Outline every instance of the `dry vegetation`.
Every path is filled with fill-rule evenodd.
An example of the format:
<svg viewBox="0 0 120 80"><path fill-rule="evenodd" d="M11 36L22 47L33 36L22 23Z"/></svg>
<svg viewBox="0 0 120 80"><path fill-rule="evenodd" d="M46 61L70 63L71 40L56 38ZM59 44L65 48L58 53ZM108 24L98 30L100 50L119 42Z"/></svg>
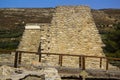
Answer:
<svg viewBox="0 0 120 80"><path fill-rule="evenodd" d="M24 30L24 27L26 23L51 23L52 17L55 11L55 9L53 8L31 8L29 9L0 9L0 49L16 49L20 39ZM103 40L106 40L107 37L106 37L110 32L114 30L115 26L114 25L119 23L120 21L120 9L107 9L93 10L92 8L92 14L95 21L96 25L98 28Z"/></svg>

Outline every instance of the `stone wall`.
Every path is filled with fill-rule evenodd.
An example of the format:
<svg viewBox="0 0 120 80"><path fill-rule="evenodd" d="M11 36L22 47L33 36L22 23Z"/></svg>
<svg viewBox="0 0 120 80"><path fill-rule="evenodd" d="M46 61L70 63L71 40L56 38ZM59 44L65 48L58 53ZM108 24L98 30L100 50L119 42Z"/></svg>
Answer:
<svg viewBox="0 0 120 80"><path fill-rule="evenodd" d="M22 39L19 46L17 50L28 51L36 52L38 49L40 41L40 36L41 32L40 34L40 29L33 29L29 28L31 29L28 28L26 29L25 30L23 34Z"/></svg>
<svg viewBox="0 0 120 80"><path fill-rule="evenodd" d="M47 44L49 40L48 35L49 37L49 28L50 24L45 23L47 24L43 24L33 23L35 24L31 23L27 23L29 24L26 24L24 32L20 43L17 50L19 51L23 51L38 52L39 51L40 43L41 41L41 49L47 52L48 48L48 45ZM23 54L22 57L22 61L24 65L24 63L27 64L25 63L29 64L35 62L33 61L38 61L39 60L38 57L39 59L38 55L32 54Z"/></svg>
<svg viewBox="0 0 120 80"><path fill-rule="evenodd" d="M86 6L60 6L56 8L56 12L57 13L53 14L53 18L51 22L51 24L38 24L36 25L40 25L40 30L30 30L26 29L23 36L22 40L19 46L18 50L28 51L37 52L39 47L39 43L41 42L41 46L42 52L52 53L56 53L56 54L60 53L64 54L70 54L94 56L105 56L103 53L102 48L103 44L101 40L101 38L96 27L92 17L90 8ZM79 59L75 57L69 57L65 56L64 58L63 56L63 66L72 67L79 67ZM42 60L43 64L45 62L50 64L54 66L59 66L58 64L59 56L42 55ZM99 66L99 59L88 59L87 57L86 62L88 63L86 63L88 68L98 68ZM35 56L26 54L26 56L24 56L24 61L28 61L32 62L33 60L37 60L38 62L38 56L34 55ZM104 68L105 63L101 66ZM104 59L103 61L105 61Z"/></svg>
<svg viewBox="0 0 120 80"><path fill-rule="evenodd" d="M62 53L73 54L77 54L82 55L80 54L86 55L103 56L104 56L102 50L103 42L102 44L101 38L96 27L91 14L90 8L86 6L61 6L56 8L56 12L53 16L53 18L51 26L51 37L50 48L49 52L52 53Z"/></svg>
<svg viewBox="0 0 120 80"><path fill-rule="evenodd" d="M59 54L57 53L68 54L84 55L93 56L106 56L103 53L102 46L104 46L104 45L101 40L101 38L96 27L92 17L90 8L86 6L61 6L56 8L56 12L53 16L52 23L51 21L50 34L50 41L48 45L49 45L49 49L48 52L50 53L54 53ZM79 67L79 59L75 57L65 56L63 58L63 66L72 67ZM86 62L87 68L99 68L99 59L96 59L86 58ZM58 62L58 56L51 56L49 55L42 59L54 66L57 66ZM104 61L106 60L103 60L103 63L102 68L106 68L103 66L105 65Z"/></svg>

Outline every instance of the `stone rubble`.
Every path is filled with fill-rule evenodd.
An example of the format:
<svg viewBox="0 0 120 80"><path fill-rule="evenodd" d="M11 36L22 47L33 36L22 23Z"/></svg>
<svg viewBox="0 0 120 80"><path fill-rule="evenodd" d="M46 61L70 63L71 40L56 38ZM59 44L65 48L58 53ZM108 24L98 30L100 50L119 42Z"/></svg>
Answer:
<svg viewBox="0 0 120 80"><path fill-rule="evenodd" d="M45 68L44 71L45 76L45 80L61 80L60 76L58 75L58 71L54 68Z"/></svg>
<svg viewBox="0 0 120 80"><path fill-rule="evenodd" d="M0 76L7 76L8 75L15 74L14 69L8 66L4 65L0 67Z"/></svg>
<svg viewBox="0 0 120 80"><path fill-rule="evenodd" d="M9 79L15 80L24 79L26 76L31 75L41 76L42 79L43 77L45 78L40 80L61 80L60 75L59 77L57 69L53 68L45 68L41 70L37 69L37 70L30 71L25 69L20 68L16 69L12 68L14 67L5 66L6 65L0 67L0 80L4 80ZM35 80L35 77L34 78Z"/></svg>

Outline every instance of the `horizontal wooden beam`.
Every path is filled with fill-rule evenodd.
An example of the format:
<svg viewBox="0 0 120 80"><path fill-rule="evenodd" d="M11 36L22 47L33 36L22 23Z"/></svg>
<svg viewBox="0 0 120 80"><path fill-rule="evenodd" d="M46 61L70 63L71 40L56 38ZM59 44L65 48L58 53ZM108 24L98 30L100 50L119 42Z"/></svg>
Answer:
<svg viewBox="0 0 120 80"><path fill-rule="evenodd" d="M17 51L18 52L22 53L23 55L23 53L32 54L40 54L38 53L42 54L55 55L70 56L79 57L81 56L82 58L82 56L92 58L99 58L113 60L120 60L120 58L107 57L97 56L93 56L83 55L79 55L67 54L61 53L63 54L59 53L44 53L36 52L24 51ZM0 50L0 52L13 52L17 52L15 51L17 50L11 50L13 51L9 50L7 50L3 51L5 50ZM2 53L5 54L7 53Z"/></svg>

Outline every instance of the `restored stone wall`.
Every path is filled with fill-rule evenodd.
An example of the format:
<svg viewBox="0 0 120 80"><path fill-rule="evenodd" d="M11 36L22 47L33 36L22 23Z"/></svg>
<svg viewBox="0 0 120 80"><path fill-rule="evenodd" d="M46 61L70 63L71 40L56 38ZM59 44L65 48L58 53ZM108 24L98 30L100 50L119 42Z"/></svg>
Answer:
<svg viewBox="0 0 120 80"><path fill-rule="evenodd" d="M90 8L86 6L60 6L56 8L56 12L53 16L53 18L51 22L51 24L38 24L36 25L40 25L40 30L33 30L26 29L23 36L22 40L19 46L18 50L29 51L37 52L39 47L39 43L41 42L41 46L42 52L53 53L59 54L57 53L67 54L86 55L91 56L89 55L96 56L105 56L103 53L102 49L103 43L102 44L101 38L96 27L92 17ZM64 58L63 56L63 66L72 67L79 67L79 59L75 57L69 57L65 56ZM42 62L48 63L54 66L59 66L58 64L59 56L42 55ZM98 68L99 66L99 59L88 59L87 57L86 62L88 63L86 63L88 68ZM31 55L29 57L26 53L26 57L24 54L24 61L28 61L32 62L33 60L37 60L38 62L38 56L34 55L35 56ZM104 68L105 63L101 66ZM103 61L105 61L104 59Z"/></svg>
<svg viewBox="0 0 120 80"><path fill-rule="evenodd" d="M103 44L101 40L101 38L96 27L92 17L90 8L86 6L61 6L56 8L56 12L53 16L52 23L51 21L50 34L50 43L46 45L49 45L49 49L48 52L51 53L73 54L79 55L98 56L106 56L103 53L102 48ZM63 66L72 67L79 67L79 59L76 57L64 56L63 59ZM92 59L86 58L86 62L87 68L99 68L99 59ZM58 56L51 56L49 55L42 59L52 65L58 66ZM103 63L102 68L104 68L105 63ZM104 59L103 62L105 61Z"/></svg>
<svg viewBox="0 0 120 80"><path fill-rule="evenodd" d="M36 23L32 24L34 23L28 23L30 24L26 24L24 32L20 43L17 50L20 51L27 51L34 52L38 52L40 44L41 41L41 48L42 50L47 52L48 48L47 42L48 44L49 40L49 30L50 24L40 24ZM38 61L39 60L38 57L39 59L38 55L32 54L23 54L22 57L22 63L25 64L23 63L27 64L25 63L29 64L35 62L33 61Z"/></svg>
<svg viewBox="0 0 120 80"><path fill-rule="evenodd" d="M50 53L62 53L73 54L77 54L82 55L80 54L86 55L103 56L102 48L101 48L103 44L101 40L100 36L93 20L91 13L90 8L86 6L61 6L56 8L56 12L53 16L52 24L51 29L51 36L50 49Z"/></svg>

